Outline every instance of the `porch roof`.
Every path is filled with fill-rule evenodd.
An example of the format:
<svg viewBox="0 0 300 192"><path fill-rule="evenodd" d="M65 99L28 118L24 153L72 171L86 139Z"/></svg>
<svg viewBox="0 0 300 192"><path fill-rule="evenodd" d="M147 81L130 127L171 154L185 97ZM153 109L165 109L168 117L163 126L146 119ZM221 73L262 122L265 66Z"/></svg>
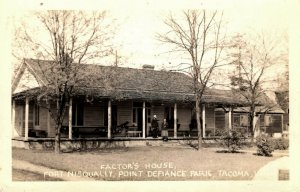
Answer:
<svg viewBox="0 0 300 192"><path fill-rule="evenodd" d="M255 111L256 113L260 113L260 114L264 113L273 114L281 114L285 113L280 107L279 105L276 105L272 106L256 106ZM250 107L245 107L239 106L241 107L237 107L233 108L233 112L236 113L249 113L250 111ZM216 108L215 111L224 111L224 109L227 113L230 109L226 107L224 108Z"/></svg>
<svg viewBox="0 0 300 192"><path fill-rule="evenodd" d="M258 113L268 113L281 114L285 113L280 107L279 105L275 105L273 106L268 106L270 107L264 106L258 106L255 108L255 112ZM248 112L250 111L250 107L238 107L233 110L235 112Z"/></svg>
<svg viewBox="0 0 300 192"><path fill-rule="evenodd" d="M104 98L102 99L108 98L118 100L134 99L135 100L158 101L168 101L173 102L171 101L188 102L195 101L195 95L191 93L179 92L154 91L148 90L140 91L134 90L116 89L108 91L102 88L101 87L97 88L77 87L74 92L75 92L77 96L84 96L98 98ZM224 91L223 93L216 94L210 93L212 94L204 94L202 102L205 103L210 103L228 105L232 105L243 106L243 102L235 98L230 96L228 91ZM25 91L14 94L13 98L17 99L21 99L27 96L32 97L36 97L43 93L43 89L48 89L45 87L39 87L31 89Z"/></svg>

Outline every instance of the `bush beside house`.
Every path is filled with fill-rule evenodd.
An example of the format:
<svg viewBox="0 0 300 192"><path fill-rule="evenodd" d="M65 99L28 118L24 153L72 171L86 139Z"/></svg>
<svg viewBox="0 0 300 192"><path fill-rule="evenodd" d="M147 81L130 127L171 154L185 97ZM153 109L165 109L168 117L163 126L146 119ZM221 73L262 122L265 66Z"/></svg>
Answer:
<svg viewBox="0 0 300 192"><path fill-rule="evenodd" d="M256 138L257 154L261 156L272 156L272 152L274 151L274 140L271 139L271 137L264 135L262 135Z"/></svg>
<svg viewBox="0 0 300 192"><path fill-rule="evenodd" d="M242 149L246 144L245 139L246 141L246 138L241 132L234 130L230 131L226 131L222 133L221 140L221 146L225 147L228 151L229 152L234 153L238 152L238 150Z"/></svg>
<svg viewBox="0 0 300 192"><path fill-rule="evenodd" d="M277 139L273 139L274 149L275 150L287 150L289 147L289 139L283 138L275 138Z"/></svg>

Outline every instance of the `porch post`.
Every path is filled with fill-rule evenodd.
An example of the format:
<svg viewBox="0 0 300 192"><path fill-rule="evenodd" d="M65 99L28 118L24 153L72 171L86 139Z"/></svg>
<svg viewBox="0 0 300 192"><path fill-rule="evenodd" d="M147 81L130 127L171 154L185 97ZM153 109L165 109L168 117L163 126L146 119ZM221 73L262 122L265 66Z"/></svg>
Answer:
<svg viewBox="0 0 300 192"><path fill-rule="evenodd" d="M51 121L50 115L50 111L49 111L51 106L52 105L48 104L47 117L47 137L49 137L51 130L50 131L51 127L51 124L50 119Z"/></svg>
<svg viewBox="0 0 300 192"><path fill-rule="evenodd" d="M70 98L69 105L69 120L68 125L69 123L68 127L69 125L69 139L72 139L72 98Z"/></svg>
<svg viewBox="0 0 300 192"><path fill-rule="evenodd" d="M175 103L174 106L174 138L177 138L177 103Z"/></svg>
<svg viewBox="0 0 300 192"><path fill-rule="evenodd" d="M143 138L145 138L146 124L146 104L144 100L143 105L143 112L142 110L143 114L142 113L143 117L143 125L142 127L143 131L142 129L143 133Z"/></svg>
<svg viewBox="0 0 300 192"><path fill-rule="evenodd" d="M228 119L229 117L228 122L228 129L231 130L232 130L232 107L229 107L229 110L228 117L229 115Z"/></svg>
<svg viewBox="0 0 300 192"><path fill-rule="evenodd" d="M12 125L12 136L16 136L14 135L15 129L15 101L16 100L12 99L12 119L11 123Z"/></svg>
<svg viewBox="0 0 300 192"><path fill-rule="evenodd" d="M29 99L30 98L26 97L25 102L25 140L28 140L29 128Z"/></svg>
<svg viewBox="0 0 300 192"><path fill-rule="evenodd" d="M111 100L109 100L108 103L108 138L111 139Z"/></svg>
<svg viewBox="0 0 300 192"><path fill-rule="evenodd" d="M203 138L205 138L205 127L206 129L205 124L206 124L205 121L206 117L205 116L205 104L203 104L202 107L202 129L203 133L202 134Z"/></svg>

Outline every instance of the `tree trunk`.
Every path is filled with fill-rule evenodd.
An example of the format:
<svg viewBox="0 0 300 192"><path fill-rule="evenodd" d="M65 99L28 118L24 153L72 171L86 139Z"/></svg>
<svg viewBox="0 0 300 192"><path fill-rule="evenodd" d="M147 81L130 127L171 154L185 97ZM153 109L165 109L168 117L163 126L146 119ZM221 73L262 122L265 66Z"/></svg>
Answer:
<svg viewBox="0 0 300 192"><path fill-rule="evenodd" d="M61 103L59 99L58 98L56 102L57 106L56 121L55 131L56 129L55 138L55 153L60 153L60 139L61 135L60 132L62 124L62 121L61 120L63 115L62 110L62 101Z"/></svg>
<svg viewBox="0 0 300 192"><path fill-rule="evenodd" d="M249 122L250 124L249 128L250 126L251 140L253 143L254 141L254 137L255 125L254 121L255 117L255 106L252 105L250 108L250 117Z"/></svg>
<svg viewBox="0 0 300 192"><path fill-rule="evenodd" d="M249 130L252 138L254 136L253 127L253 116L252 112L250 112L249 117Z"/></svg>
<svg viewBox="0 0 300 192"><path fill-rule="evenodd" d="M198 140L198 146L197 150L200 150L202 147L202 138L201 123L200 117L201 111L200 104L200 100L197 96L196 101L196 118L197 124Z"/></svg>
<svg viewBox="0 0 300 192"><path fill-rule="evenodd" d="M256 126L258 118L257 118L255 114L253 117L253 130L254 134L253 132L253 138L255 138L260 134L259 129L258 131Z"/></svg>
<svg viewBox="0 0 300 192"><path fill-rule="evenodd" d="M60 153L60 135L61 137L60 133L61 125L56 125L56 129L55 142L55 152L56 154Z"/></svg>
<svg viewBox="0 0 300 192"><path fill-rule="evenodd" d="M254 141L253 126L253 117L251 113L250 112L249 119L249 128L251 139L251 143L255 142Z"/></svg>

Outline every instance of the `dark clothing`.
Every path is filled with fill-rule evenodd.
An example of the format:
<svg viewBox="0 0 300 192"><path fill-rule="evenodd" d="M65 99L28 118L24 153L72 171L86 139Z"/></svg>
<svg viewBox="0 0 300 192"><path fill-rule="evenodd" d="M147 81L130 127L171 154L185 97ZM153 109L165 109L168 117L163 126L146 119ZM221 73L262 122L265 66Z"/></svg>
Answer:
<svg viewBox="0 0 300 192"><path fill-rule="evenodd" d="M157 138L158 136L158 120L156 119L152 119L151 125L153 138Z"/></svg>
<svg viewBox="0 0 300 192"><path fill-rule="evenodd" d="M156 119L152 119L151 126L153 128L158 128L158 120Z"/></svg>

